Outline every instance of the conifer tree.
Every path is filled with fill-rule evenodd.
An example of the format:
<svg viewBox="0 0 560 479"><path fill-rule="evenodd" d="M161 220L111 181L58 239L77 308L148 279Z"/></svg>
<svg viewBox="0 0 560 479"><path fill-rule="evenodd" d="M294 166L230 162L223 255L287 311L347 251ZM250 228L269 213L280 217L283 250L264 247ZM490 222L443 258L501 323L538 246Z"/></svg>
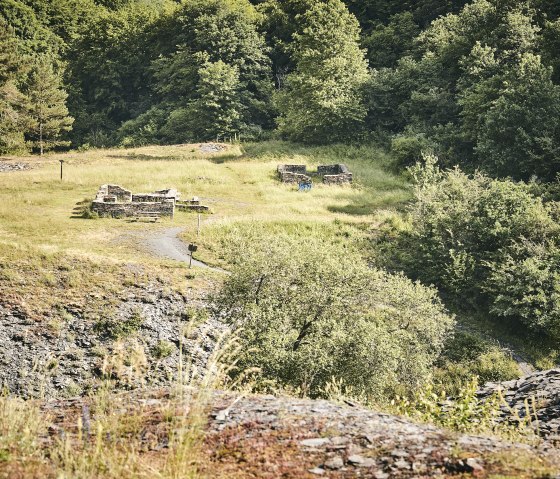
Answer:
<svg viewBox="0 0 560 479"><path fill-rule="evenodd" d="M47 150L59 146L69 145L69 142L60 140L61 133L70 131L74 120L69 114L66 102L68 95L62 87L62 76L54 70L52 59L46 55L37 57L32 70L28 87L28 94L30 105L29 113L32 121L32 126L28 132L39 149L41 155Z"/></svg>
<svg viewBox="0 0 560 479"><path fill-rule="evenodd" d="M18 85L25 74L25 64L20 53L18 40L12 33L6 23L0 21L0 154L17 152L25 150L24 130L28 124L28 118L26 114L26 98L19 89Z"/></svg>
<svg viewBox="0 0 560 479"><path fill-rule="evenodd" d="M278 121L280 132L289 139L310 142L320 142L345 140L359 129L366 115L362 97L362 89L368 78L368 71L364 53L359 46L359 26L357 21L340 0L326 0L319 2L300 18L302 29L294 37L294 47L295 71L287 76L285 87L278 96L278 105L281 115Z"/></svg>

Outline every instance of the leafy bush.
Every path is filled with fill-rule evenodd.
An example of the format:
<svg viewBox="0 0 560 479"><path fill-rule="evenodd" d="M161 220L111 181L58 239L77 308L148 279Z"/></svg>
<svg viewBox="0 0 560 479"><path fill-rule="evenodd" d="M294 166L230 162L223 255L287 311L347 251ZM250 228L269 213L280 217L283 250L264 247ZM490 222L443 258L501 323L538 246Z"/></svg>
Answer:
<svg viewBox="0 0 560 479"><path fill-rule="evenodd" d="M461 387L453 399L447 399L445 392L437 393L432 386L416 391L412 398L396 397L391 404L391 412L421 421L426 422L464 433L474 434L489 433L498 435L507 440L519 442L532 442L537 439L532 424L533 419L532 415L521 418L518 411L512 410L501 394L494 395L484 401L477 397L478 383L477 378L473 378ZM512 425L499 420L505 409L517 420Z"/></svg>
<svg viewBox="0 0 560 479"><path fill-rule="evenodd" d="M122 338L130 336L139 330L143 323L144 319L140 311L134 311L130 317L124 319L112 318L105 318L100 320L95 324L94 329L96 332L104 336L114 339Z"/></svg>
<svg viewBox="0 0 560 479"><path fill-rule="evenodd" d="M392 275L380 270L371 269L363 259L339 247L316 240L294 240L288 236L276 235L251 244L239 244L233 248L238 262L215 299L218 314L223 315L236 328L243 345L240 362L241 370L258 367L270 384L293 388L303 394L321 396L327 384L335 378L357 393L374 398L396 391L407 392L421 385L429 378L431 368L443 346L446 336L454 321L445 311L434 290L412 282L402 275Z"/></svg>
<svg viewBox="0 0 560 479"><path fill-rule="evenodd" d="M414 165L416 163L422 160L424 154L434 153L434 144L423 134L401 134L394 137L391 142L391 152L397 161L397 165L402 167Z"/></svg>
<svg viewBox="0 0 560 479"><path fill-rule="evenodd" d="M442 353L437 362L438 369L435 376L435 380L440 389L451 395L458 395L465 384L474 377L478 377L480 383L505 381L518 378L520 374L519 366L507 351L503 350L497 342L488 339L479 334L465 331L456 331L453 337L448 340Z"/></svg>
<svg viewBox="0 0 560 479"><path fill-rule="evenodd" d="M172 354L176 347L172 343L168 341L163 340L160 341L153 347L152 352L153 357L157 359L164 359L168 357Z"/></svg>
<svg viewBox="0 0 560 479"><path fill-rule="evenodd" d="M410 169L416 181L415 201L410 211L411 227L404 231L389 248L389 257L392 265L403 269L414 278L436 285L462 306L469 305L490 313L496 318L519 320L532 329L560 337L559 254L558 248L559 228L553 216L554 202L545 203L531 193L531 185L509 181L493 180L479 173L469 176L458 170L440 171L433 157L428 157L425 165Z"/></svg>

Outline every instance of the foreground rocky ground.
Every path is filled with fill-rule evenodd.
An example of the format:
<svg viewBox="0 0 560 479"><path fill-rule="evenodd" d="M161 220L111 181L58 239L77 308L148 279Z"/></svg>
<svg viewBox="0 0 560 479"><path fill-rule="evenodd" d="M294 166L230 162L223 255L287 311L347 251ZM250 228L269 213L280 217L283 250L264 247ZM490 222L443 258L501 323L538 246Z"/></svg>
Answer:
<svg viewBox="0 0 560 479"><path fill-rule="evenodd" d="M184 361L197 368L203 369L216 341L225 329L220 322L209 319L199 326L182 335L193 322L188 312L188 307L201 306L199 301L162 288L159 284L146 287L130 287L115 298L97 293L92 294L79 303L65 305L63 310L50 318L36 318L26 310L18 298L0 298L0 385L12 393L22 397L70 397L88 393L105 375L116 381L117 385L124 388L167 384L177 372L181 348Z"/></svg>
<svg viewBox="0 0 560 479"><path fill-rule="evenodd" d="M402 418L361 408L327 402L268 396L239 397L231 394L217 393L210 399L206 410L208 416L205 437L198 465L202 477L223 478L343 478L358 477L378 479L416 477L560 477L560 454L546 442L535 446L506 443L497 439L456 434L428 425L415 424ZM132 416L140 414L144 421L138 432L145 447L145 454L163 454L168 445L169 405L172 400L168 390L150 390L118 395L112 402L114 414ZM53 439L71 431L86 411L88 416L81 423L94 430L95 407L83 399L49 401L44 408L54 420L49 430ZM177 407L175 402L173 414L184 414L188 407Z"/></svg>
<svg viewBox="0 0 560 479"><path fill-rule="evenodd" d="M525 423L529 425L541 436L550 442L560 445L560 369L551 369L551 370L536 372L516 380L499 383L487 383L479 393L480 399L486 399L498 393L503 399L500 421L512 423Z"/></svg>

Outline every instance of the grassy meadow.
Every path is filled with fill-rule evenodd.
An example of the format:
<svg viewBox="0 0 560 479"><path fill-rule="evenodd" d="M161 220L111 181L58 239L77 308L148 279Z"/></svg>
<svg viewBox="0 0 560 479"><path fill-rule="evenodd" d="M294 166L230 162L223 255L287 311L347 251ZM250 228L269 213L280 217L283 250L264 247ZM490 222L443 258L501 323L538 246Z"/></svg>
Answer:
<svg viewBox="0 0 560 479"><path fill-rule="evenodd" d="M227 248L233 236L256 225L266 233L285 232L296 235L314 235L340 238L353 244L367 237L371 228L410 198L410 189L405 179L392 172L389 159L381 149L366 146L303 147L281 142L268 142L259 144L231 145L219 153L202 153L199 145L157 146L130 149L96 150L2 159L29 163L34 167L30 170L0 173L0 287L14 297L21 296L38 317L53 307L89 294L95 289L120 291L122 285L130 281L140 283L157 277L180 288L200 292L210 289L220 273L204 269L192 270L185 284L185 264L163 259L148 251L145 239L166 228L182 226L184 241L197 241L199 248L196 258L227 268ZM99 186L105 183L118 184L134 192L148 192L165 188L177 188L185 199L196 196L211 208L211 213L202 215L201 237L196 238L197 214L177 211L174 219L163 219L156 224L107 218L85 219L79 216L80 203L92 200ZM280 184L275 173L278 163L304 163L310 166L345 162L355 174L355 185L342 187L317 185L308 193L298 192L296 186ZM140 265L143 273L132 276L126 272ZM59 160L63 160L63 182L59 178L60 167Z"/></svg>
<svg viewBox="0 0 560 479"><path fill-rule="evenodd" d="M409 199L409 188L403 179L390 172L387 158L383 152L373 148L331 147L313 148L297 147L283 143L266 143L258 145L231 146L219 154L201 154L197 145L150 147L122 150L99 150L18 159L33 164L33 170L0 173L0 242L4 245L31 246L43 252L64 252L93 259L101 257L118 261L152 260L140 247L132 247L126 233L176 226L185 226L188 235L196 229L196 214L179 212L173 220L164 220L157 224L135 223L112 219L85 220L72 215L77 203L85 199L92 199L99 186L104 183L118 184L135 192L148 192L169 187L178 189L184 198L198 196L211 207L212 213L203 217L203 234L199 241L204 256L205 234L220 235L217 231L237 222L292 223L329 223L335 220L358 227L373 224L383 211L394 207ZM331 187L316 185L310 193L301 193L292 185L283 185L277 179L275 171L278 163L304 163L311 167L321 163L345 162L355 174L356 184L351 187ZM64 180L59 180L59 160L64 160Z"/></svg>

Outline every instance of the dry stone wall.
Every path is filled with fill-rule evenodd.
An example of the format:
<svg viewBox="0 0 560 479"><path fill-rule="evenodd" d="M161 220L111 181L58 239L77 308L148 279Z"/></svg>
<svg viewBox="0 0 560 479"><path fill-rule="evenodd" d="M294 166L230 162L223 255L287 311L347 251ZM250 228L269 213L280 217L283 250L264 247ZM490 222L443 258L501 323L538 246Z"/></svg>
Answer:
<svg viewBox="0 0 560 479"><path fill-rule="evenodd" d="M322 178L324 184L331 185L340 185L352 183L353 179L353 175L345 164L335 164L333 165L322 165L318 166L316 174ZM308 173L305 165L278 165L277 170L281 181L285 183L306 183L311 182L311 178L310 173Z"/></svg>
<svg viewBox="0 0 560 479"><path fill-rule="evenodd" d="M92 211L96 212L99 216L120 218L136 216L140 214L147 214L151 213L158 216L165 216L174 217L175 203L180 196L177 190L171 189L163 190L152 193L133 194L129 191L117 185L111 185L107 184L101 186L98 191L95 199L92 204Z"/></svg>
<svg viewBox="0 0 560 479"><path fill-rule="evenodd" d="M308 182L312 179L307 175L307 169L305 165L278 165L277 171L282 182L287 183L293 183Z"/></svg>
<svg viewBox="0 0 560 479"><path fill-rule="evenodd" d="M345 164L336 164L334 165L322 165L318 167L318 174L323 176L323 180L324 184L339 185L353 182L353 175Z"/></svg>
<svg viewBox="0 0 560 479"><path fill-rule="evenodd" d="M99 216L120 218L123 217L132 217L141 214L153 213L159 216L164 216L173 217L175 204L171 201L167 201L163 202L142 202L120 203L94 202L92 208L93 211L97 212Z"/></svg>

